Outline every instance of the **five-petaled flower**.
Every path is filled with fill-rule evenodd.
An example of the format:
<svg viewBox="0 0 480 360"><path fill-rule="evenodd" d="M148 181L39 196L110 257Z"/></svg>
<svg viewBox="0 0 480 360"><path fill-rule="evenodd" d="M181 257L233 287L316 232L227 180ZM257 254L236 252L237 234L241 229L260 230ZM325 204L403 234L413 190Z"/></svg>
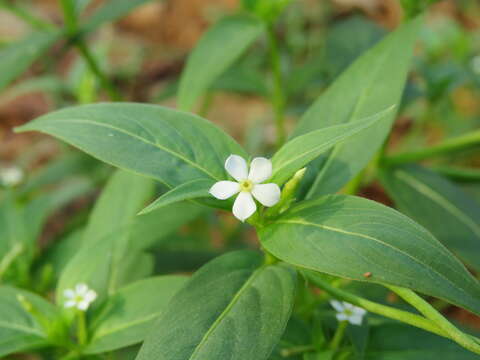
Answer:
<svg viewBox="0 0 480 360"><path fill-rule="evenodd" d="M365 309L355 306L347 302L340 302L336 300L333 300L329 302L337 312L336 317L338 321L345 321L345 320L354 325L361 325L363 318L367 312Z"/></svg>
<svg viewBox="0 0 480 360"><path fill-rule="evenodd" d="M225 162L225 170L238 182L230 181L220 181L216 183L211 187L209 193L218 199L224 200L229 198L238 193L232 209L234 216L243 222L256 211L257 207L254 198L263 205L269 207L274 206L280 199L280 189L278 185L274 183L261 184L272 176L272 165L271 161L265 158L261 157L254 158L250 165L250 170L248 170L247 162L241 157L237 155L230 155Z"/></svg>
<svg viewBox="0 0 480 360"><path fill-rule="evenodd" d="M64 307L67 308L75 307L79 310L86 311L92 302L96 299L97 295L95 291L91 289L89 289L87 285L82 283L76 285L74 289L68 289L64 291L64 295L67 300L64 303Z"/></svg>

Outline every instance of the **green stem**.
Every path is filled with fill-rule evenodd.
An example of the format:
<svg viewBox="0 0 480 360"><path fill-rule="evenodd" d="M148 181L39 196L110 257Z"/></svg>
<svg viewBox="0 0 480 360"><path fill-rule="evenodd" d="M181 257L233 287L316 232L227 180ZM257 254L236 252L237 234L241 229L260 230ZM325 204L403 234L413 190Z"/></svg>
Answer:
<svg viewBox="0 0 480 360"><path fill-rule="evenodd" d="M78 310L77 313L77 339L80 345L85 345L87 342L87 333L86 320L86 316L84 311Z"/></svg>
<svg viewBox="0 0 480 360"><path fill-rule="evenodd" d="M71 0L60 0L60 4L62 9L64 18L65 26L70 37L71 36L75 36L75 35L77 31L77 24L78 26L74 2Z"/></svg>
<svg viewBox="0 0 480 360"><path fill-rule="evenodd" d="M420 161L434 157L446 155L450 155L455 152L459 152L475 146L480 146L480 130L476 130L466 135L447 140L437 145L415 151L403 153L384 158L383 162L388 165L395 165Z"/></svg>
<svg viewBox="0 0 480 360"><path fill-rule="evenodd" d="M474 168L453 167L447 166L438 166L431 168L435 171L450 178L458 181L467 182L476 182L480 181L480 169Z"/></svg>
<svg viewBox="0 0 480 360"><path fill-rule="evenodd" d="M327 292L336 298L350 303L363 308L369 312L384 316L396 320L400 321L419 328L436 334L445 337L449 337L444 331L431 321L421 316L405 311L381 304L376 303L335 287L315 275L305 274L313 283L321 289Z"/></svg>
<svg viewBox="0 0 480 360"><path fill-rule="evenodd" d="M277 147L282 146L286 139L285 120L285 111L286 99L283 90L283 81L280 58L277 39L273 26L268 26L268 37L270 49L270 60L273 77L273 84L272 103L274 108L277 142Z"/></svg>
<svg viewBox="0 0 480 360"><path fill-rule="evenodd" d="M315 350L315 347L312 345L304 345L300 346L297 346L289 348L283 349L280 352L281 356L284 357L289 357L302 354L306 352L310 352Z"/></svg>
<svg viewBox="0 0 480 360"><path fill-rule="evenodd" d="M344 337L346 329L348 325L348 320L344 320L340 322L339 323L333 338L329 346L329 347L333 352L337 351Z"/></svg>
<svg viewBox="0 0 480 360"><path fill-rule="evenodd" d="M77 40L76 45L82 56L86 62L90 69L99 80L102 86L107 92L112 101L119 101L122 99L108 78L103 72L100 67L95 58L86 45L83 40Z"/></svg>
<svg viewBox="0 0 480 360"><path fill-rule="evenodd" d="M442 315L430 304L411 290L409 289L393 286L388 286L390 289L415 308L428 319L433 322L453 340L465 348L475 353L480 354L480 344L477 339L459 330Z"/></svg>
<svg viewBox="0 0 480 360"><path fill-rule="evenodd" d="M11 13L24 21L30 25L34 28L41 30L54 29L55 26L33 15L28 11L22 7L17 5L9 4L5 1L0 1L0 7Z"/></svg>

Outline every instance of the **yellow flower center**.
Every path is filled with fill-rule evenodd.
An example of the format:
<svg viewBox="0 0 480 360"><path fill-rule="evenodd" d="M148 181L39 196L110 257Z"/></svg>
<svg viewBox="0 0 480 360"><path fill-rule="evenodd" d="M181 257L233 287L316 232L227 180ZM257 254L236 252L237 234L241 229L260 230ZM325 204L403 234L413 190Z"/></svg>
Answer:
<svg viewBox="0 0 480 360"><path fill-rule="evenodd" d="M251 192L253 188L253 182L247 179L248 180L244 180L239 183L240 187L240 191L242 191Z"/></svg>

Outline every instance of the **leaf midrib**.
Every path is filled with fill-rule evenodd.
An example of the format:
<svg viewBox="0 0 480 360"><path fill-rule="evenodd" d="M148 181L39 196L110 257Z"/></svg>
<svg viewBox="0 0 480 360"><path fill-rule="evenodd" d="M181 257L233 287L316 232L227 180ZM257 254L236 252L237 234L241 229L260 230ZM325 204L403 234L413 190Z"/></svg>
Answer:
<svg viewBox="0 0 480 360"><path fill-rule="evenodd" d="M220 182L220 179L216 176L211 173L206 169L180 154L165 147L157 143L153 143L135 134L120 128L111 125L90 120L86 119L78 119L74 118L69 120L56 119L55 122L71 123L88 123L93 125L110 129L114 130L137 139L138 140L168 153L178 158L194 168L196 168L215 180Z"/></svg>
<svg viewBox="0 0 480 360"><path fill-rule="evenodd" d="M266 266L262 266L262 267L253 272L248 279L237 292L224 310L214 322L210 327L192 353L187 360L194 360L194 358L198 353L203 345L208 341L208 337L212 334L222 321L228 314L232 308L236 305L243 293L248 289L250 285L266 268Z"/></svg>

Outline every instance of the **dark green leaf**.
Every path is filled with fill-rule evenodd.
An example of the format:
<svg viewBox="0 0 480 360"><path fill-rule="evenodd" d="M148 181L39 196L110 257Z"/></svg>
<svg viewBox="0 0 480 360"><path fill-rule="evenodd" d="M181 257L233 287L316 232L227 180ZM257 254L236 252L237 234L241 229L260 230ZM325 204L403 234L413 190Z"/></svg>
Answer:
<svg viewBox="0 0 480 360"><path fill-rule="evenodd" d="M178 360L194 360L198 359L221 360L227 359L236 360L260 360L267 359L283 332L292 309L296 279L295 272L285 264L275 265L263 265L263 256L250 252L235 252L217 258L200 269L185 286L174 297L160 317L145 341L137 359Z"/></svg>
<svg viewBox="0 0 480 360"><path fill-rule="evenodd" d="M383 184L399 209L404 213L432 232L445 246L455 253L470 266L480 272L480 205L461 189L441 176L420 166L412 165L397 168L385 169L382 173L381 179Z"/></svg>
<svg viewBox="0 0 480 360"><path fill-rule="evenodd" d="M191 110L198 100L209 88L219 76L230 67L260 35L264 28L262 22L257 18L245 15L236 15L222 19L206 32L190 56L181 77L178 98L178 103L180 108L186 110Z"/></svg>
<svg viewBox="0 0 480 360"><path fill-rule="evenodd" d="M413 47L421 24L421 18L406 24L391 34L353 63L313 105L303 117L294 133L297 136L329 126L354 122L380 111L390 106L399 104L406 79L413 51ZM383 143L390 130L395 114L389 115L389 121L383 121L361 132L338 145L321 161L322 165L308 193L307 198L320 194L336 192L364 167Z"/></svg>
<svg viewBox="0 0 480 360"><path fill-rule="evenodd" d="M271 224L261 229L259 235L263 246L275 256L282 260L299 267L351 279L396 285L408 288L446 300L476 313L480 313L480 284L450 252L426 230L405 216L388 207L363 198L339 195L324 197L316 200L303 202L294 207ZM372 275L367 278L362 275L368 272Z"/></svg>
<svg viewBox="0 0 480 360"><path fill-rule="evenodd" d="M188 278L181 276L163 276L139 281L121 289L108 300L99 313L92 318L92 339L86 350L90 354L110 351L138 343L144 340L155 321L166 307L172 296L184 285Z"/></svg>
<svg viewBox="0 0 480 360"><path fill-rule="evenodd" d="M45 115L24 126L20 127L19 131L37 130L55 136L108 163L126 169L157 179L172 187L197 179L208 179L214 181L223 180L227 178L224 166L225 159L232 153L247 157L243 149L231 138L211 123L197 116L155 105L127 103L106 103L68 108Z"/></svg>
<svg viewBox="0 0 480 360"><path fill-rule="evenodd" d="M310 132L304 135L296 137L285 144L272 158L273 172L271 182L282 184L286 181L297 171L326 151L345 140L385 119L389 118L393 110L393 106L376 114L357 122L337 125Z"/></svg>

